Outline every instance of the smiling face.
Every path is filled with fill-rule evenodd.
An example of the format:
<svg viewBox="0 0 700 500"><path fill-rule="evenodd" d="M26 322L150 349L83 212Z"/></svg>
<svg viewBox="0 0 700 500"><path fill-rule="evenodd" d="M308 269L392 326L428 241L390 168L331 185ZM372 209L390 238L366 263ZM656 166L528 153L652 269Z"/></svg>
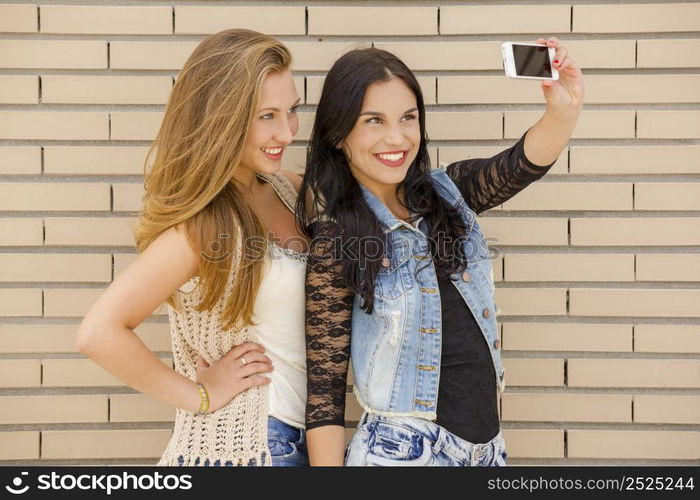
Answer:
<svg viewBox="0 0 700 500"><path fill-rule="evenodd" d="M352 130L342 143L342 148L348 160L352 175L362 184L375 194L394 192L396 185L405 179L408 169L416 157L420 145L421 135L416 96L403 80L393 76L390 80L377 82L370 85L365 94L360 114Z"/></svg>
<svg viewBox="0 0 700 500"><path fill-rule="evenodd" d="M241 163L239 167L261 173L272 174L280 170L283 153L296 134L299 126L296 112L300 99L296 90L291 70L285 70L280 72L271 73L267 75L262 85L260 102L246 137Z"/></svg>

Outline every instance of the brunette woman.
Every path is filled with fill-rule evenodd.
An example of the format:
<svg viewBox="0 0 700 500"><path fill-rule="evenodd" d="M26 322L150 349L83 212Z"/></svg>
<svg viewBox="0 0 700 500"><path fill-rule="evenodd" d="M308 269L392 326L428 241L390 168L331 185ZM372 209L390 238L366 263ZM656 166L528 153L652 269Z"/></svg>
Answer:
<svg viewBox="0 0 700 500"><path fill-rule="evenodd" d="M567 144L583 105L582 72L555 38L537 40L556 48L559 81L540 84L548 107L540 119L514 145L491 158L460 161L431 171L427 149L426 119L422 93L414 75L396 56L379 49L355 50L338 59L326 77L316 116L302 190L312 192L314 198L300 197L296 213L314 240L307 268L307 350L308 392L306 421L311 465L341 465L344 460L344 416L348 358L352 361L355 394L364 411L345 457L345 465L504 465L507 456L497 408L497 392L503 389L504 376L497 329L490 252L475 215L501 204L544 175Z"/></svg>

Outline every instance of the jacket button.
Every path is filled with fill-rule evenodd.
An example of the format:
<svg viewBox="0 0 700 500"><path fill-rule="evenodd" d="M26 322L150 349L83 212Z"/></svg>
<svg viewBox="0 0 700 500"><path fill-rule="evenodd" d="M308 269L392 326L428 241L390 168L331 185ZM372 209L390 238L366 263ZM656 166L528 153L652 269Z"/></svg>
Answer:
<svg viewBox="0 0 700 500"><path fill-rule="evenodd" d="M469 282L470 278L469 274L468 272L464 272L462 275L462 280L465 282Z"/></svg>
<svg viewBox="0 0 700 500"><path fill-rule="evenodd" d="M386 257L382 259L381 264L382 266L386 268L390 266L390 260Z"/></svg>
<svg viewBox="0 0 700 500"><path fill-rule="evenodd" d="M496 339L494 342L494 345L495 349L499 349L501 344L500 339Z"/></svg>
<svg viewBox="0 0 700 500"><path fill-rule="evenodd" d="M490 314L490 312L488 308L485 308L482 312L482 316L485 318L489 318Z"/></svg>

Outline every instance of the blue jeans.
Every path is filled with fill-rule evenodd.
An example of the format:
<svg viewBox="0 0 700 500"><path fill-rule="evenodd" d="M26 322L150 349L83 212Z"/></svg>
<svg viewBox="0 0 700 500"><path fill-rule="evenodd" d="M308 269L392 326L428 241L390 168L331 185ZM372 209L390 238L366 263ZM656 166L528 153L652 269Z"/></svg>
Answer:
<svg viewBox="0 0 700 500"><path fill-rule="evenodd" d="M292 426L280 420L270 416L268 419L268 444L272 458L272 465L282 467L309 466L309 462L306 441L306 430Z"/></svg>
<svg viewBox="0 0 700 500"><path fill-rule="evenodd" d="M463 440L432 421L413 417L384 417L364 412L355 434L348 446L345 459L345 466L504 466L507 457L504 440L501 431L487 443L476 444Z"/></svg>
<svg viewBox="0 0 700 500"><path fill-rule="evenodd" d="M309 465L308 454L306 446L306 433L304 429L299 428L292 426L273 417L268 416L268 445L272 459L272 466L289 467ZM221 466L221 460L217 460L212 463L207 458L203 465L206 466ZM233 461L226 461L223 465L228 467L234 466ZM178 465L182 466L184 462L184 457L178 457ZM256 460L251 460L246 466L257 466ZM199 465L199 459L195 459L195 465Z"/></svg>

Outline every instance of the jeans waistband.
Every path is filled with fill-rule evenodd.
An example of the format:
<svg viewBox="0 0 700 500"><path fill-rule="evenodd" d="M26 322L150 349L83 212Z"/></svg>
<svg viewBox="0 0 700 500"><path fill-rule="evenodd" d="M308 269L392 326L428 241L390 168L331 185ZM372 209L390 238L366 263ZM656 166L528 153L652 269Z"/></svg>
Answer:
<svg viewBox="0 0 700 500"><path fill-rule="evenodd" d="M501 429L492 439L485 443L472 443L463 439L448 431L434 422L416 417L387 417L370 413L364 412L357 428L364 428L370 431L380 422L395 426L399 426L417 433L427 438L432 444L434 453L443 451L458 459L470 462L479 459L482 455L487 454L490 448L493 456L502 452L505 447Z"/></svg>

